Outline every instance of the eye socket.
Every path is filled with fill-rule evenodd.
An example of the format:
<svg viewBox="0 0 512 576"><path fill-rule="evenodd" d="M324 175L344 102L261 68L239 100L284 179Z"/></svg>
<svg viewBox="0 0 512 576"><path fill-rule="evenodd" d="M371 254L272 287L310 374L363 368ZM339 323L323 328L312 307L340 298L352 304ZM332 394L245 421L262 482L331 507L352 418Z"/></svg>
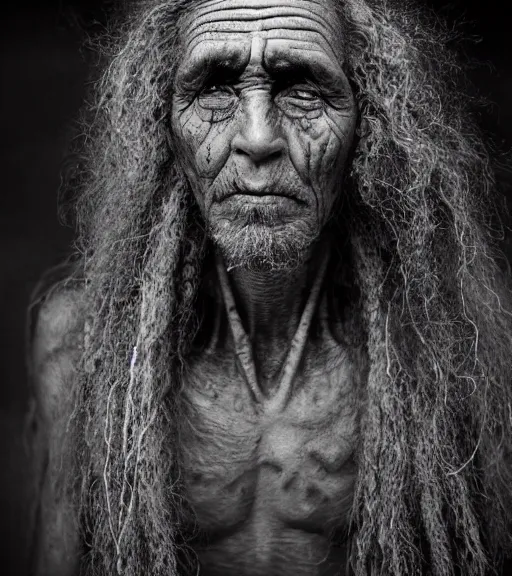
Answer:
<svg viewBox="0 0 512 576"><path fill-rule="evenodd" d="M228 86L212 85L204 88L198 95L197 99L200 106L205 109L212 110L225 111L233 107L236 102L237 97L233 89Z"/></svg>
<svg viewBox="0 0 512 576"><path fill-rule="evenodd" d="M316 108L321 106L322 100L320 96L317 91L313 89L299 88L291 88L287 92L281 96L289 102L299 106L302 106L308 109Z"/></svg>
<svg viewBox="0 0 512 576"><path fill-rule="evenodd" d="M324 105L324 100L318 91L314 86L294 86L280 92L276 98L276 103L284 112L295 116L299 116L307 113L312 114L320 113Z"/></svg>

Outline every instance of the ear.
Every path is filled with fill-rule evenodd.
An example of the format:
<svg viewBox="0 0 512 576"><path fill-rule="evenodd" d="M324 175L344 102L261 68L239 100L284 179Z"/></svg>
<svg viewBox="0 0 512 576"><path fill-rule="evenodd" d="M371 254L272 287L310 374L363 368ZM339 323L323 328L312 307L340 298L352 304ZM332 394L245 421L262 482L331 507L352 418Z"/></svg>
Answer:
<svg viewBox="0 0 512 576"><path fill-rule="evenodd" d="M363 139L370 134L370 126L368 120L364 117L360 117L358 124L356 128L356 135L358 139Z"/></svg>

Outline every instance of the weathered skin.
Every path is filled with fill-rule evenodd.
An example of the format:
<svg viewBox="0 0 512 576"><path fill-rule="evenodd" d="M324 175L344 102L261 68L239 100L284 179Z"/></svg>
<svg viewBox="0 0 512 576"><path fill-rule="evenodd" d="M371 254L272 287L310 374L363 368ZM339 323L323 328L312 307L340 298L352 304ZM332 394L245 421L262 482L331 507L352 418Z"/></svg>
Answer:
<svg viewBox="0 0 512 576"><path fill-rule="evenodd" d="M344 166L352 143L357 117L355 100L343 71L343 55L338 39L337 17L328 1L210 0L200 3L182 25L184 57L177 76L172 113L173 137L181 155L180 159L205 220L231 271L230 277L240 315L251 340L263 402L255 403L239 370L223 303L218 297L212 313L221 319L208 348L199 350L191 360L185 375L185 395L190 416L183 422L182 446L186 493L194 513L189 527L204 575L326 575L342 573L347 558L344 544L356 471L354 453L357 447L359 411L366 365L360 349L343 346L326 321L327 307L325 293L313 321L315 337L309 337L289 402L281 412L273 412L267 403L277 391L280 371L319 263L314 241L320 236L338 195ZM59 464L53 460L47 478L41 522L52 537L40 545L39 575L68 576L77 573L75 522L69 515L65 528L59 522L67 502L57 503L51 492L51 467ZM61 387L73 384L73 366L64 374L51 374L40 367L38 386L49 398L62 393ZM72 303L57 303L49 309L55 318L73 314ZM48 337L48 318L40 317L35 350ZM65 413L54 426L56 436L63 433ZM55 347L62 346L63 334L52 335Z"/></svg>
<svg viewBox="0 0 512 576"><path fill-rule="evenodd" d="M286 574L338 574L346 560L342 534L347 528L356 471L354 457L363 365L358 350L344 350L319 319L325 312L325 300L315 321L321 326L321 338L308 344L291 399L282 412L274 412L268 402L277 391L279 373L301 313L319 257L310 250L311 241L319 235L333 207L355 127L356 117L354 98L342 68L343 56L333 26L338 20L327 2L308 1L284 2L263 0L240 3L227 0L203 2L183 26L185 56L178 73L173 106L173 125L185 169L205 219L226 260L234 269L231 278L245 327L251 338L260 386L265 395L264 403L256 403L237 367L229 327L219 331L226 336L192 362L185 381L191 416L184 425L183 444L186 489L201 532L195 545L205 574L233 575ZM305 264L290 271L282 261L272 273L257 265L271 235L274 249L300 242L301 233L305 235L301 257Z"/></svg>
<svg viewBox="0 0 512 576"><path fill-rule="evenodd" d="M272 237L274 251L298 244L303 251L319 233L331 212L337 194L344 163L351 145L356 121L356 107L351 89L342 68L343 58L334 26L338 20L328 2L307 1L283 2L267 0L245 2L225 1L203 1L183 26L184 60L178 71L173 104L172 124L184 167L199 205L217 243L232 266L238 266L259 258ZM285 248L286 265L290 253Z"/></svg>
<svg viewBox="0 0 512 576"><path fill-rule="evenodd" d="M288 574L307 575L343 573L346 557L345 543L356 470L354 454L357 443L359 410L363 401L364 357L357 348L345 349L331 336L326 323L319 317L320 333L317 340L310 342L291 399L283 411L275 413L267 403L256 404L238 370L229 337L193 360L186 375L186 395L190 405L190 417L183 425L183 457L187 492L201 533L194 544L205 575L231 575ZM228 331L228 327L220 326L220 333ZM326 313L322 304L319 316Z"/></svg>

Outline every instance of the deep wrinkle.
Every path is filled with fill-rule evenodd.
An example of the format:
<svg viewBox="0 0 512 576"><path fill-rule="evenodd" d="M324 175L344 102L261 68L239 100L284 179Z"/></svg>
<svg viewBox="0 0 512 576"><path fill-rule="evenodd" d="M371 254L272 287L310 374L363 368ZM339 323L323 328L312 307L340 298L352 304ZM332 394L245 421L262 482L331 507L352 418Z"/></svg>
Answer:
<svg viewBox="0 0 512 576"><path fill-rule="evenodd" d="M319 196L326 189L334 190L335 177L329 182L324 182L327 173L339 175L355 128L356 111L350 87L339 64L323 38L319 40L317 29L306 28L292 40L281 32L276 35L269 22L256 20L257 12L251 14L252 31L225 33L201 30L201 17L184 26L183 38L188 38L184 50L187 55L177 73L173 118L175 123L182 108L196 108L196 114L203 122L194 121L193 131L189 121L181 125L189 129L182 133L178 122L175 126L184 137L184 144L195 151L196 160L192 182L205 182L205 187L196 191L196 198L203 211L207 224L212 223L220 235L225 236L224 225L236 225L238 210L233 214L224 213L222 228L218 228L222 211L215 199L226 197L218 188L245 180L250 175L251 187L264 181L279 194L295 197L313 207L304 231L309 235L320 229L327 218L332 204L332 193L320 201ZM275 150L260 163L253 158L254 166L248 174L238 152L238 143L244 140L236 134L236 126L253 127L266 139L270 124L275 134ZM279 11L273 8L269 17L276 27L282 24ZM276 222L289 220L283 211L284 205L276 211ZM287 162L292 172L285 177L284 167ZM213 106L208 117L205 105ZM218 94L219 104L215 106L214 94ZM333 114L337 120L324 123ZM332 127L326 141L326 126ZM209 152L205 156L201 149L204 145ZM202 38L201 44L196 44L193 38ZM286 186L292 185L291 194L286 192ZM231 40L241 35L242 42ZM207 89L207 99L200 96ZM226 144L231 141L232 153ZM246 66L240 73L240 63ZM326 171L322 164L331 165ZM206 166L201 174L201 163ZM336 128L345 125L347 130ZM207 142L218 142L213 146Z"/></svg>
<svg viewBox="0 0 512 576"><path fill-rule="evenodd" d="M321 35L324 42L329 48L336 61L340 56L338 42L332 40L337 37L335 29L331 27L331 23L323 19L321 15L322 11L316 13L310 8L316 3L308 1L309 10L296 7L292 8L284 7L277 2L269 2L275 6L268 8L251 9L251 5L245 5L242 10L225 8L226 12L233 10L235 14L230 18L226 18L226 14L222 14L223 10L216 7L210 12L200 7L201 14L198 18L194 18L193 24L187 25L186 18L182 25L182 29L189 40L191 46L194 47L200 32L215 30L219 34L228 33L237 29L247 30L248 26L253 30L252 22L257 21L258 30L269 31L272 39L272 30L278 30L277 34L292 30L299 30ZM220 13L219 19L211 19L212 13ZM230 23L235 21L234 26L227 25L225 29L222 28L222 23ZM308 27L307 23L315 22L316 26ZM190 34L189 26L193 26L194 34ZM202 28L202 18L207 20ZM239 25L245 21L249 26ZM332 22L338 22L336 16ZM221 26L216 26L217 22L221 22ZM319 21L315 21L315 17L319 18Z"/></svg>

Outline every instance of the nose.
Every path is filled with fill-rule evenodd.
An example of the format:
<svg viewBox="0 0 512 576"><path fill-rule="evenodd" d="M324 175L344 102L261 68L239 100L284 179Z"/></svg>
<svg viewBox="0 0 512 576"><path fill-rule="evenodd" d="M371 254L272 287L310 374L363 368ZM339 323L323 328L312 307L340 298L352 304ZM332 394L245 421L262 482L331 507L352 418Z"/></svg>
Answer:
<svg viewBox="0 0 512 576"><path fill-rule="evenodd" d="M240 123L240 127L232 141L232 148L235 154L248 158L256 165L274 160L280 157L286 148L286 143L283 137L276 134L278 122L273 117L270 99L266 94L261 94L247 97L243 104L243 114Z"/></svg>

